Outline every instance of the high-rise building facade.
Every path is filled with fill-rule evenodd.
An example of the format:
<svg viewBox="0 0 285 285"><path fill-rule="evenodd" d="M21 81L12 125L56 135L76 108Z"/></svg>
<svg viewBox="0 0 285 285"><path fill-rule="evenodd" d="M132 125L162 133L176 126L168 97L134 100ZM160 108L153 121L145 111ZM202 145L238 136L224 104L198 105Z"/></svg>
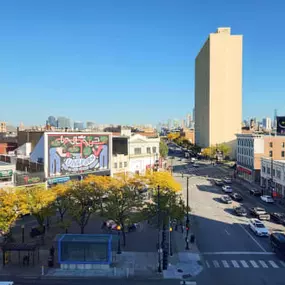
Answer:
<svg viewBox="0 0 285 285"><path fill-rule="evenodd" d="M268 118L264 118L262 122L262 124L263 128L267 130L271 130L272 122L271 123L271 118L267 117Z"/></svg>
<svg viewBox="0 0 285 285"><path fill-rule="evenodd" d="M7 131L7 126L5 122L0 122L0 133L6 133Z"/></svg>
<svg viewBox="0 0 285 285"><path fill-rule="evenodd" d="M50 126L55 127L57 127L57 121L55 117L53 116L49 116L47 122Z"/></svg>
<svg viewBox="0 0 285 285"><path fill-rule="evenodd" d="M57 127L63 129L67 128L71 128L71 123L69 118L63 117L58 117L57 122Z"/></svg>
<svg viewBox="0 0 285 285"><path fill-rule="evenodd" d="M77 122L74 122L74 130L76 130L80 131L84 129L84 123L79 121L75 121Z"/></svg>
<svg viewBox="0 0 285 285"><path fill-rule="evenodd" d="M231 28L218 28L216 33L211 33L196 58L195 63L195 139L197 144L204 147L221 143L229 143L234 149L236 144L236 134L241 133L242 119L242 35L231 35Z"/></svg>

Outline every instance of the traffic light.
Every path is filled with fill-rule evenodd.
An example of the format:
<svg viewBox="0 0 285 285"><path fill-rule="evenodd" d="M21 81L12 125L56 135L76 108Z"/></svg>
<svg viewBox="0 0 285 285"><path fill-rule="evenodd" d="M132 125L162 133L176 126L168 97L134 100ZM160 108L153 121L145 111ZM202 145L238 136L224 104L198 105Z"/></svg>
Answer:
<svg viewBox="0 0 285 285"><path fill-rule="evenodd" d="M170 226L169 231L172 232L173 230L172 226L171 228Z"/></svg>
<svg viewBox="0 0 285 285"><path fill-rule="evenodd" d="M165 249L163 252L163 265L162 263L163 267L163 270L167 270L168 266L168 253Z"/></svg>
<svg viewBox="0 0 285 285"><path fill-rule="evenodd" d="M189 231L190 229L189 224L186 224L186 231Z"/></svg>

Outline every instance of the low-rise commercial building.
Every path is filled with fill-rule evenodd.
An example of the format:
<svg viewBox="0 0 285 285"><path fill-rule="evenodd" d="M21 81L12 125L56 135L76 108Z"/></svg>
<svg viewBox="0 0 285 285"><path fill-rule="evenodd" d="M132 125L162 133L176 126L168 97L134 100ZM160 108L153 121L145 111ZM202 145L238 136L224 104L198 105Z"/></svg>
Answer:
<svg viewBox="0 0 285 285"><path fill-rule="evenodd" d="M285 136L275 136L260 134L253 133L251 134L237 134L237 172L237 176L250 182L258 182L258 184L260 180L261 158L264 157L272 158L275 160L281 160L285 159Z"/></svg>
<svg viewBox="0 0 285 285"><path fill-rule="evenodd" d="M15 185L14 184L14 174L16 167L16 165L11 163L0 161L0 188L2 188Z"/></svg>
<svg viewBox="0 0 285 285"><path fill-rule="evenodd" d="M267 158L261 158L261 178L260 185L266 189L270 191L273 196L283 198L285 197L285 160L275 160Z"/></svg>

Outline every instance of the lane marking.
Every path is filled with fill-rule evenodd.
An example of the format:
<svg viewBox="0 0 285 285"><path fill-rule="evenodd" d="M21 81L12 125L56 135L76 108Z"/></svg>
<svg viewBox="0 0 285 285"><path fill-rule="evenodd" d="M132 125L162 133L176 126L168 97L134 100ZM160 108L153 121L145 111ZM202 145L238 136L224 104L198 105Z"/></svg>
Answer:
<svg viewBox="0 0 285 285"><path fill-rule="evenodd" d="M285 262L284 261L280 261L281 264L284 268L285 266Z"/></svg>
<svg viewBox="0 0 285 285"><path fill-rule="evenodd" d="M242 260L240 261L243 267L245 268L249 268L249 266L245 260Z"/></svg>
<svg viewBox="0 0 285 285"><path fill-rule="evenodd" d="M229 265L227 261L226 260L222 260L223 265L225 268L229 268Z"/></svg>
<svg viewBox="0 0 285 285"><path fill-rule="evenodd" d="M261 260L259 260L259 262L263 268L268 268L268 266L265 261Z"/></svg>
<svg viewBox="0 0 285 285"><path fill-rule="evenodd" d="M254 268L259 268L258 264L253 260L248 261L251 263Z"/></svg>
<svg viewBox="0 0 285 285"><path fill-rule="evenodd" d="M249 252L251 251L245 252L237 252L231 251L233 252L205 252L201 254L204 255L275 255L275 253L273 252Z"/></svg>
<svg viewBox="0 0 285 285"><path fill-rule="evenodd" d="M238 223L238 224L248 235L259 247L263 252L267 252L266 251L260 243L246 230L244 226Z"/></svg>
<svg viewBox="0 0 285 285"><path fill-rule="evenodd" d="M220 266L217 260L213 260L213 263L215 268L219 268Z"/></svg>
<svg viewBox="0 0 285 285"><path fill-rule="evenodd" d="M270 260L271 261L268 261L273 268L279 268L279 267L274 261Z"/></svg>
<svg viewBox="0 0 285 285"><path fill-rule="evenodd" d="M209 267L210 269L210 265L208 261L205 262L208 269Z"/></svg>
<svg viewBox="0 0 285 285"><path fill-rule="evenodd" d="M235 260L231 260L232 263L235 268L240 268L240 267L237 261Z"/></svg>
<svg viewBox="0 0 285 285"><path fill-rule="evenodd" d="M228 234L226 235L230 235L230 234L225 228L225 232Z"/></svg>

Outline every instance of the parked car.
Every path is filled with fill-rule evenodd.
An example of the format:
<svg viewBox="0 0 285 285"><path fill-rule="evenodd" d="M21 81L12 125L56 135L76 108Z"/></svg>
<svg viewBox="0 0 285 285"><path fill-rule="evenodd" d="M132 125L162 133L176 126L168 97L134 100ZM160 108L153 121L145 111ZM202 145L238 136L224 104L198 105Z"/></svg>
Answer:
<svg viewBox="0 0 285 285"><path fill-rule="evenodd" d="M243 199L243 198L240 194L235 192L236 193L231 193L230 196L233 200L238 201L242 201Z"/></svg>
<svg viewBox="0 0 285 285"><path fill-rule="evenodd" d="M223 186L224 185L222 180L218 179L219 180L215 180L215 185L219 186Z"/></svg>
<svg viewBox="0 0 285 285"><path fill-rule="evenodd" d="M249 225L251 230L257 235L260 236L269 236L269 232L268 230L260 220L256 219L250 219Z"/></svg>
<svg viewBox="0 0 285 285"><path fill-rule="evenodd" d="M261 196L260 195L261 200L267 203L274 203L274 201L271 196L265 195Z"/></svg>
<svg viewBox="0 0 285 285"><path fill-rule="evenodd" d="M231 204L232 203L232 199L227 195L223 195L225 196L221 196L221 201L227 204Z"/></svg>
<svg viewBox="0 0 285 285"><path fill-rule="evenodd" d="M270 214L271 220L279 224L281 224L285 225L285 214L276 212L274 212Z"/></svg>
<svg viewBox="0 0 285 285"><path fill-rule="evenodd" d="M223 181L225 184L232 184L232 179L230 178L224 178Z"/></svg>
<svg viewBox="0 0 285 285"><path fill-rule="evenodd" d="M281 256L283 259L285 256L285 234L280 232L275 232L271 234L270 239L270 243L273 251L277 253L276 254Z"/></svg>
<svg viewBox="0 0 285 285"><path fill-rule="evenodd" d="M230 186L226 185L225 184L222 188L222 190L226 193L232 193L232 188Z"/></svg>
<svg viewBox="0 0 285 285"><path fill-rule="evenodd" d="M250 189L252 190L248 190L250 191L250 195L257 196L261 196L262 194L261 190L257 189Z"/></svg>
<svg viewBox="0 0 285 285"><path fill-rule="evenodd" d="M234 212L235 210L236 215L241 216L246 216L247 214L247 212L245 208L241 206L236 206L238 207L234 207Z"/></svg>
<svg viewBox="0 0 285 285"><path fill-rule="evenodd" d="M250 211L251 215L259 219L260 220L270 220L270 215L266 212L264 208L256 207L252 207L254 208L250 208Z"/></svg>

